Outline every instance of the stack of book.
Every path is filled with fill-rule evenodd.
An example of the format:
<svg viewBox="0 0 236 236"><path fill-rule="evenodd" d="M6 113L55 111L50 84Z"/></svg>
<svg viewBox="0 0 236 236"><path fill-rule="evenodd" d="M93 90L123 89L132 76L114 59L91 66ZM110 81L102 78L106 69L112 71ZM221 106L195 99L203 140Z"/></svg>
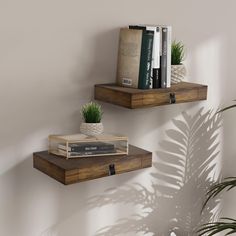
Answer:
<svg viewBox="0 0 236 236"><path fill-rule="evenodd" d="M117 84L121 86L141 89L160 88L167 88L171 86L171 33L172 29L171 26L131 25L127 28L120 28L117 71Z"/></svg>
<svg viewBox="0 0 236 236"><path fill-rule="evenodd" d="M102 154L111 154L116 152L114 144L102 142L93 142L89 143L70 143L68 146L68 152L70 157L81 156L95 155ZM66 156L67 154L67 146L64 144L58 144L58 150L62 155Z"/></svg>
<svg viewBox="0 0 236 236"><path fill-rule="evenodd" d="M118 155L128 154L128 138L124 136L119 135L115 135L105 134L94 136L89 136L82 134L75 134L71 135L49 135L49 153L55 154L61 156L68 158L84 157L95 156Z"/></svg>

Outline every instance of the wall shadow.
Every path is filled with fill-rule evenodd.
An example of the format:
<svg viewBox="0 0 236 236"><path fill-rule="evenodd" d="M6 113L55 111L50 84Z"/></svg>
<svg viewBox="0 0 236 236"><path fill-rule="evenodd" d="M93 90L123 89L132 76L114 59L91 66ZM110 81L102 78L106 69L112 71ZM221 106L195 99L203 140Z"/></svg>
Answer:
<svg viewBox="0 0 236 236"><path fill-rule="evenodd" d="M173 128L166 130L167 139L160 143L161 150L157 152L158 161L153 165L153 170L151 174L150 187L144 186L140 183L135 183L115 189L109 189L102 194L90 198L88 204L91 209L97 207L103 207L110 204L129 204L134 207L140 206L142 210L141 213L123 218L119 220L113 225L109 225L96 231L96 236L108 236L123 235L132 233L144 235L169 235L171 231L175 231L177 235L195 235L195 231L198 226L205 222L209 222L217 217L219 213L219 200L212 200L201 215L201 210L205 196L206 191L212 183L220 177L216 169L219 150L219 144L218 139L221 122L221 117L210 110L204 112L202 108L192 116L183 111L181 119L172 119Z"/></svg>
<svg viewBox="0 0 236 236"><path fill-rule="evenodd" d="M82 216L79 219L81 224L86 225L88 219L85 217L86 209L83 203L87 200L90 185L82 182L79 187L75 185L66 186L60 183L39 171L33 168L33 164L32 155L26 157L24 161L21 162L13 168L4 173L1 177L0 181L0 185L4 191L1 197L1 209L4 213L3 223L4 229L1 230L7 229L7 233L0 235L29 235L48 236L57 235L59 225L68 219L70 219L75 213ZM83 235L87 235L87 226L80 230ZM51 209L50 215L44 210L50 207ZM23 221L28 221L26 226ZM13 220L15 222L13 228L12 225ZM5 185L9 186L6 190ZM44 226L45 230L41 230Z"/></svg>

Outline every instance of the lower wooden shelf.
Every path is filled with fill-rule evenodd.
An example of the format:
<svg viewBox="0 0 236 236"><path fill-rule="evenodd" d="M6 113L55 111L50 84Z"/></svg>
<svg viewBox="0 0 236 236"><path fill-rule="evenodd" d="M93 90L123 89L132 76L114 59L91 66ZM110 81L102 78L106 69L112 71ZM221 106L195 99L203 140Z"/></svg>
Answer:
<svg viewBox="0 0 236 236"><path fill-rule="evenodd" d="M128 155L106 156L93 157L77 158L66 160L65 158L48 153L48 151L37 152L33 154L33 166L37 169L60 182L66 185L73 184L73 183L85 181L103 177L132 171L145 168L152 166L152 153L150 152L131 145L129 145L129 151Z"/></svg>
<svg viewBox="0 0 236 236"><path fill-rule="evenodd" d="M181 82L173 85L169 88L159 89L150 89L146 90L136 89L130 88L120 87L114 84L99 84L95 85L95 94L94 96L96 100L98 100L109 103L132 109L150 107L170 104L177 103L183 103L196 101L203 100L207 100L207 86L199 84L185 82Z"/></svg>

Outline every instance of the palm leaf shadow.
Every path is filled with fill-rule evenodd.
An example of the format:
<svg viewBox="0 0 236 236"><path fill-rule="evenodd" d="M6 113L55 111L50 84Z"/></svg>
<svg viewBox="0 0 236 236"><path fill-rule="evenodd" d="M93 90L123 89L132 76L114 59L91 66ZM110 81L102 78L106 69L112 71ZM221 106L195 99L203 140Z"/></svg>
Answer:
<svg viewBox="0 0 236 236"><path fill-rule="evenodd" d="M214 168L217 164L218 148L218 133L221 123L221 118L219 114L215 114L210 110L204 113L202 107L197 113L191 116L184 112L182 114L182 119L173 119L173 128L166 131L168 139L160 142L161 150L157 152L158 161L154 165L155 172L151 173L152 178L152 191L140 184L127 185L116 189L109 189L103 194L89 199L89 204L90 208L99 207L109 204L132 204L135 206L141 206L143 211L141 215L136 215L121 219L113 225L105 227L97 231L96 236L109 236L122 235L128 233L142 233L142 235L168 235L169 230L173 230L180 235L195 235L196 227L205 222L209 222L219 216L217 212L219 201L216 199L211 202L201 215L201 211L206 191L213 182L213 178L219 178Z"/></svg>

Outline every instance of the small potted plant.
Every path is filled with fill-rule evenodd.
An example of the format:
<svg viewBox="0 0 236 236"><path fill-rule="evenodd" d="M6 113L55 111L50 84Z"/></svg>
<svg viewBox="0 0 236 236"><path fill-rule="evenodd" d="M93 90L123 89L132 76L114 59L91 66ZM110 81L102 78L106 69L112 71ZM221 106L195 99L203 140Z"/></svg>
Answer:
<svg viewBox="0 0 236 236"><path fill-rule="evenodd" d="M183 62L185 58L185 50L184 46L182 42L173 41L171 47L171 83L174 84L183 81L186 75L186 69L183 63Z"/></svg>
<svg viewBox="0 0 236 236"><path fill-rule="evenodd" d="M90 102L81 107L81 114L84 122L82 123L81 124L80 128L80 132L86 135L92 136L101 134L102 132L103 134L103 125L101 122L102 117L103 113L101 107L101 106L94 102Z"/></svg>

